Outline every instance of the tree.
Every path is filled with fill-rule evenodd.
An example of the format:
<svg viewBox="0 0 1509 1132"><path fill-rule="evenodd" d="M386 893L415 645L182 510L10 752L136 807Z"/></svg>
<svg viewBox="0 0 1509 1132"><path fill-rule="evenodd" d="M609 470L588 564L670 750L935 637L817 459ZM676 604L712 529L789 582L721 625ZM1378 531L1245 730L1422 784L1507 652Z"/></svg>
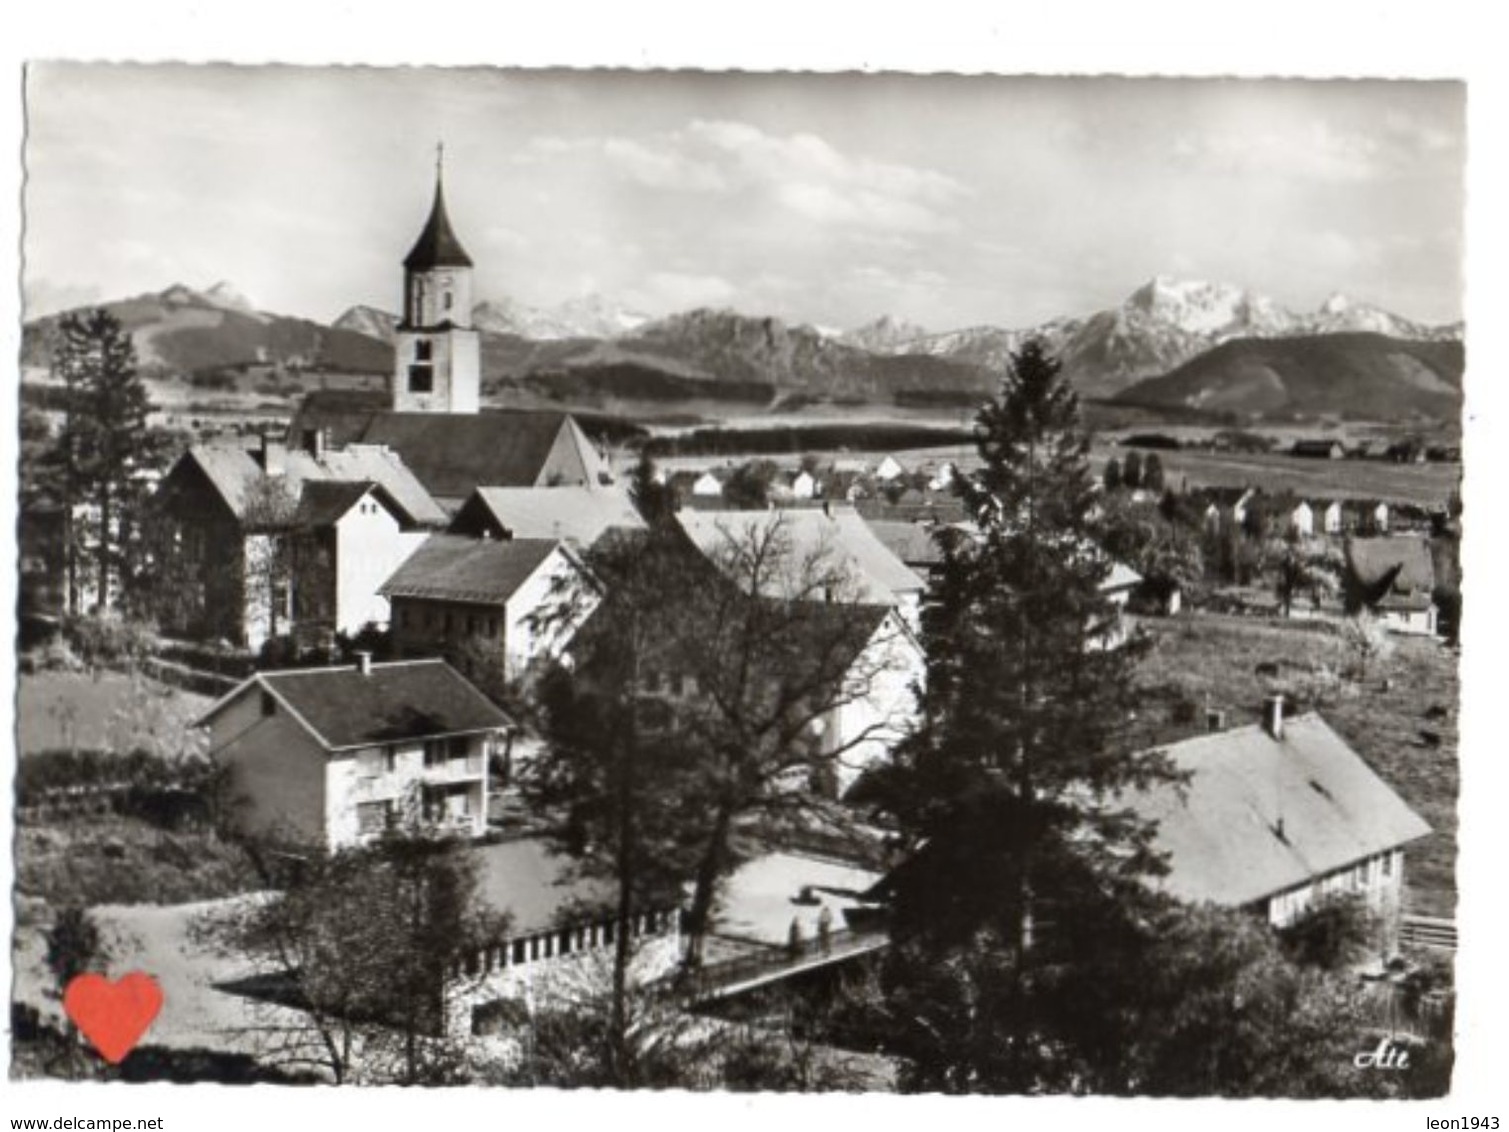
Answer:
<svg viewBox="0 0 1509 1132"><path fill-rule="evenodd" d="M603 603L573 644L573 691L559 697L564 706L547 714L552 741L539 773L555 778L549 802L592 830L591 843L608 846L626 821L661 850L631 854L639 862L658 857L682 870L691 892L685 926L688 965L698 965L722 878L740 862L752 826L797 822L822 809L846 757L901 722L887 717L841 736L832 725L839 712L868 698L881 674L903 670L908 634L895 618L854 602L854 584L831 545L797 549L788 518L777 512L725 530L719 544L699 551L677 526L598 544L588 562L602 586ZM603 858L615 870L624 866L610 851ZM674 846L665 845L664 830L673 831Z"/></svg>
<svg viewBox="0 0 1509 1132"><path fill-rule="evenodd" d="M1366 680L1374 665L1387 660L1394 651L1394 642L1384 625L1364 608L1342 624L1342 639L1347 650L1353 659L1352 673L1358 681Z"/></svg>
<svg viewBox="0 0 1509 1132"><path fill-rule="evenodd" d="M589 554L590 566L605 590L605 602L573 643L571 669L555 665L541 680L538 697L541 729L547 741L545 753L521 769L520 784L533 809L557 817L555 839L576 857L581 873L610 877L615 887L615 946L602 1058L609 1080L626 1087L636 1075L631 1047L630 918L639 907L658 898L683 875L686 865L678 819L686 789L688 753L675 730L655 725L655 710L663 705L651 695L651 683L668 667L656 648L666 622L678 614L677 578L686 578L686 551L669 528L655 525L647 535L602 539ZM581 593L563 592L543 619L574 624Z"/></svg>
<svg viewBox="0 0 1509 1132"><path fill-rule="evenodd" d="M278 638L288 617L293 580L292 540L298 503L297 497L284 477L262 474L250 483L247 489L241 520L245 538L244 572L246 592L247 624L265 626L267 638Z"/></svg>
<svg viewBox="0 0 1509 1132"><path fill-rule="evenodd" d="M74 978L100 966L106 961L107 955L98 928L88 910L82 907L70 906L60 910L46 938L45 963L55 980L59 998Z"/></svg>
<svg viewBox="0 0 1509 1132"><path fill-rule="evenodd" d="M1112 457L1107 462L1104 469L1103 482L1105 488L1108 493L1112 493L1118 490L1122 485L1122 469L1119 461Z"/></svg>
<svg viewBox="0 0 1509 1132"><path fill-rule="evenodd" d="M1145 459L1142 474L1142 488L1152 492L1162 492L1165 486L1164 477L1164 472L1160 458L1157 453L1149 453Z"/></svg>
<svg viewBox="0 0 1509 1132"><path fill-rule="evenodd" d="M1135 702L1132 667L1143 646L1136 637L1123 648L1103 648L1104 634L1118 613L1101 590L1112 563L1098 547L1101 534L1088 467L1088 440L1078 429L1078 401L1060 375L1060 366L1034 341L1015 354L1000 397L983 408L975 425L983 468L960 482L960 492L980 535L947 540L937 595L923 626L930 649L921 730L900 752L891 807L913 852L892 878L893 991L923 1001L931 972L978 968L992 989L983 1003L970 992L951 999L955 1009L912 1028L914 1079L931 1087L1030 1092L1062 1077L1062 1060L1051 1052L1073 1037L1056 1030L1062 1001L1054 998L1051 956L1065 926L1105 917L1118 901L1131 902L1160 863L1150 847L1153 827L1113 801L1117 790L1175 776L1162 754L1132 752L1127 727ZM955 1037L932 1039L952 1027Z"/></svg>
<svg viewBox="0 0 1509 1132"><path fill-rule="evenodd" d="M1335 551L1325 542L1308 542L1293 530L1284 538L1266 547L1266 556L1273 565L1275 592L1280 601L1284 617L1290 616L1294 599L1298 596L1308 595L1317 609L1324 597L1338 590L1343 563Z"/></svg>
<svg viewBox="0 0 1509 1132"><path fill-rule="evenodd" d="M734 469L723 486L723 499L732 509L757 510L768 507L770 488L778 471L775 464L767 460L745 462Z"/></svg>
<svg viewBox="0 0 1509 1132"><path fill-rule="evenodd" d="M648 451L642 449L630 476L629 489L630 497L645 522L653 526L672 520L677 507L676 493L673 488L659 477L653 458Z"/></svg>
<svg viewBox="0 0 1509 1132"><path fill-rule="evenodd" d="M109 607L114 583L120 581L126 568L126 550L139 528L144 491L139 475L150 404L145 385L137 374L135 350L130 336L111 312L99 308L91 312L67 314L59 321L52 356L52 371L65 390L64 424L61 438L64 498L70 532L67 568L70 609L77 611L81 601L82 583L72 527L82 519L82 539L92 554L99 605Z"/></svg>
<svg viewBox="0 0 1509 1132"><path fill-rule="evenodd" d="M460 843L397 831L372 844L328 854L316 847L252 845L253 853L269 879L285 886L276 894L205 914L197 926L202 938L255 967L263 994L281 1007L256 1031L266 1057L289 1067L321 1066L337 1084L357 1081L421 1084L454 1080L459 1072L458 1052L444 1037L446 973L459 957L502 933L499 919L477 903L475 859Z"/></svg>
<svg viewBox="0 0 1509 1132"><path fill-rule="evenodd" d="M1144 462L1142 454L1135 449L1127 453L1122 468L1122 482L1125 487L1134 490L1144 486Z"/></svg>

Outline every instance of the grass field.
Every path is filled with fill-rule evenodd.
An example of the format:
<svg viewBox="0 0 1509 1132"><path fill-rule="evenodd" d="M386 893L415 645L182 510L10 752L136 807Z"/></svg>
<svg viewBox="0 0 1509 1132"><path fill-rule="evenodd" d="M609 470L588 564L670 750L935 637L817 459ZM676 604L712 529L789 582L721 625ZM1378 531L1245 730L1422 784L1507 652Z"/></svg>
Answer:
<svg viewBox="0 0 1509 1132"><path fill-rule="evenodd" d="M1145 724L1151 737L1163 742L1203 730L1203 706L1226 710L1229 727L1256 720L1264 695L1277 690L1296 699L1296 708L1317 710L1432 828L1431 834L1409 848L1406 869L1407 907L1422 914L1452 918L1456 904L1457 806L1459 775L1457 739L1458 655L1435 641L1397 637L1394 655L1371 666L1364 680L1341 677L1350 661L1331 625L1265 621L1199 613L1178 618L1147 622L1157 637L1155 649L1143 665L1138 680L1149 696ZM1194 721L1172 722L1174 706L1181 701L1202 708ZM1446 719L1427 720L1426 711L1436 705L1446 709ZM1277 666L1278 676L1259 675L1258 667ZM1439 738L1439 746L1426 741L1427 730Z"/></svg>
<svg viewBox="0 0 1509 1132"><path fill-rule="evenodd" d="M21 755L55 749L93 749L126 752L141 744L165 754L184 750L192 741L188 727L212 704L209 698L163 685L145 678L114 672L101 672L96 675L55 672L47 672L20 676L17 703L17 743Z"/></svg>

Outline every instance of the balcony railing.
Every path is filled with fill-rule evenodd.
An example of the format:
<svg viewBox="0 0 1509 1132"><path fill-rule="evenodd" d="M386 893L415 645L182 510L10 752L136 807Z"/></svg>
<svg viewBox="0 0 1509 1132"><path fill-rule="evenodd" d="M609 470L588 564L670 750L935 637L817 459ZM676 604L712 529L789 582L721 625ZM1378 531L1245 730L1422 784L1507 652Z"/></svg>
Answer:
<svg viewBox="0 0 1509 1132"><path fill-rule="evenodd" d="M462 758L449 759L443 762L424 765L424 775L427 781L455 781L482 777L484 770L484 760L479 753Z"/></svg>

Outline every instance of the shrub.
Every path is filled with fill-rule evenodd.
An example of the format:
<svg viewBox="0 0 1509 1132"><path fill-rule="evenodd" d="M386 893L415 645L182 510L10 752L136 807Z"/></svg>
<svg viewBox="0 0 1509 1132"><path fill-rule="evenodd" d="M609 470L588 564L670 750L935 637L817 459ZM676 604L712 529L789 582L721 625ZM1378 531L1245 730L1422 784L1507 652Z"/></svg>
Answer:
<svg viewBox="0 0 1509 1132"><path fill-rule="evenodd" d="M63 634L85 664L90 666L111 665L133 662L151 654L156 640L155 626L146 621L128 618L112 611L96 616L71 616L63 622Z"/></svg>

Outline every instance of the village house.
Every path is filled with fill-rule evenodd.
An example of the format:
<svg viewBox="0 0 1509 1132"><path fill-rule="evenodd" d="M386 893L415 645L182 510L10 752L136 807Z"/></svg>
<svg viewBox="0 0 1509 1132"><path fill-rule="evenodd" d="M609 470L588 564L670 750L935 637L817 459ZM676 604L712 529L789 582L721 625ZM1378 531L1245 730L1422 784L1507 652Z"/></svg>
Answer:
<svg viewBox="0 0 1509 1132"><path fill-rule="evenodd" d="M821 508L768 511L682 511L676 516L691 541L711 560L723 567L747 568L751 552L765 556L759 582L761 595L768 598L878 605L895 608L914 632L919 624L921 598L927 583L893 554L853 508L830 503Z"/></svg>
<svg viewBox="0 0 1509 1132"><path fill-rule="evenodd" d="M643 529L645 524L625 489L618 486L595 488L577 487L525 488L478 487L455 514L448 532L475 538L514 539L549 539L567 542L580 549L589 548L610 530Z"/></svg>
<svg viewBox="0 0 1509 1132"><path fill-rule="evenodd" d="M1294 456L1304 458L1340 460L1346 456L1345 446L1337 439L1302 439L1294 442L1291 452Z"/></svg>
<svg viewBox="0 0 1509 1132"><path fill-rule="evenodd" d="M1435 572L1430 541L1424 537L1392 536L1388 537L1348 539L1345 549L1346 571L1345 585L1347 610L1369 609L1391 631L1409 635L1436 636L1438 611L1434 598Z"/></svg>
<svg viewBox="0 0 1509 1132"><path fill-rule="evenodd" d="M393 646L399 656L444 656L480 680L519 678L537 661L558 655L600 601L596 585L576 552L563 542L551 539L499 539L440 533L429 538L378 590L391 602Z"/></svg>
<svg viewBox="0 0 1509 1132"><path fill-rule="evenodd" d="M208 730L210 758L228 770L236 823L247 833L332 850L359 844L392 828L413 828L475 839L485 833L489 760L506 754L513 721L456 671L438 659L374 664L365 653L352 665L256 673L214 704L195 725Z"/></svg>
<svg viewBox="0 0 1509 1132"><path fill-rule="evenodd" d="M154 613L164 632L198 638L220 638L255 650L272 635L297 630L296 618L302 610L317 630L355 630L367 621L386 621L385 605L378 601L374 585L400 564L428 532L442 527L448 518L397 454L381 446L359 445L310 452L293 451L264 437L255 451L240 445L197 445L185 452L165 475L152 499L153 554L160 570L171 570L176 584L166 588ZM307 590L296 593L301 577L282 555L298 542L306 571ZM324 484L305 500L306 490L314 483Z"/></svg>
<svg viewBox="0 0 1509 1132"><path fill-rule="evenodd" d="M893 455L885 455L876 467L874 475L877 480L883 483L890 483L907 474L904 466Z"/></svg>
<svg viewBox="0 0 1509 1132"><path fill-rule="evenodd" d="M383 630L389 623L389 605L377 590L393 570L411 555L431 532L418 524L383 485L368 481L312 481L302 487L289 538L289 574L291 582L293 631L305 647L328 647L337 633L355 635L368 625Z"/></svg>
<svg viewBox="0 0 1509 1132"><path fill-rule="evenodd" d="M721 497L723 490L723 484L720 478L711 471L706 471L696 478L691 487L691 494L696 497L705 498Z"/></svg>
<svg viewBox="0 0 1509 1132"><path fill-rule="evenodd" d="M1301 500L1291 509L1286 517L1286 525L1287 531L1297 536L1308 538L1313 537L1315 518L1313 508L1306 502Z"/></svg>
<svg viewBox="0 0 1509 1132"><path fill-rule="evenodd" d="M822 493L820 484L810 471L801 470L793 478L791 482L791 493L793 498L799 500L809 500L819 497Z"/></svg>
<svg viewBox="0 0 1509 1132"><path fill-rule="evenodd" d="M1344 514L1344 509L1341 502L1332 500L1325 508L1322 514L1322 532L1328 535L1340 534L1343 530Z"/></svg>
<svg viewBox="0 0 1509 1132"><path fill-rule="evenodd" d="M1166 854L1170 871L1153 883L1179 900L1253 910L1276 928L1288 926L1325 897L1360 894L1379 919L1381 956L1395 953L1403 887L1405 847L1431 830L1320 716L1310 713L1286 719L1282 697L1269 697L1261 723L1198 736L1161 749L1189 781L1150 788L1124 798L1140 816L1158 821L1154 848Z"/></svg>

